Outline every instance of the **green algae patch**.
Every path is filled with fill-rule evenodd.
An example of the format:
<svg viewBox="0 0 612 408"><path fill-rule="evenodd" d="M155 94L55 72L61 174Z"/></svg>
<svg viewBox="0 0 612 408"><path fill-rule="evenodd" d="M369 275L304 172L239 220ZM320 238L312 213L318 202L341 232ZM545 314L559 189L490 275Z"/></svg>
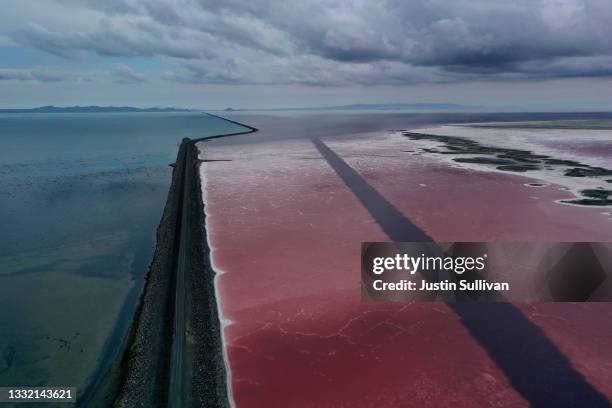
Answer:
<svg viewBox="0 0 612 408"><path fill-rule="evenodd" d="M564 175L571 177L591 177L608 176L612 176L612 171L604 168L598 167L584 167L582 168L573 168L566 171Z"/></svg>
<svg viewBox="0 0 612 408"><path fill-rule="evenodd" d="M574 200L566 200L562 202L581 205L594 206L608 206L612 205L612 191L608 190L600 189L587 189L580 192L585 198L582 198Z"/></svg>
<svg viewBox="0 0 612 408"><path fill-rule="evenodd" d="M513 164L509 165L505 165L496 167L496 169L503 171L516 172L524 172L534 170L538 170L539 168L538 166L526 164Z"/></svg>
<svg viewBox="0 0 612 408"><path fill-rule="evenodd" d="M497 165L510 165L515 164L511 161L497 158L475 157L473 158L460 158L454 159L454 161L464 163L488 164Z"/></svg>

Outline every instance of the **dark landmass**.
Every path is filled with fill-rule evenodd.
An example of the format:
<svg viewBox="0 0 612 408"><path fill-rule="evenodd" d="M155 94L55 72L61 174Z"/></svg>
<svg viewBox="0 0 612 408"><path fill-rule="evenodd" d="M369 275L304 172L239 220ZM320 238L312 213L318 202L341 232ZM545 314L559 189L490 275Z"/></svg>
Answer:
<svg viewBox="0 0 612 408"><path fill-rule="evenodd" d="M244 109L227 108L224 110L229 112L234 111L318 111L322 110L337 111L368 110L407 110L430 111L451 111L464 110L474 108L463 105L446 103L433 103L429 104L423 103L416 103L414 104L355 104L334 106L320 107L288 108L266 108Z"/></svg>
<svg viewBox="0 0 612 408"><path fill-rule="evenodd" d="M413 140L427 140L441 143L439 148L421 148L421 152L445 155L461 155L462 157L453 158L454 162L479 164L492 167L500 171L515 172L521 173L536 170L555 170L555 168L566 177L583 177L598 178L612 176L612 169L593 166L572 160L559 159L546 155L536 154L527 150L494 147L481 144L475 141L460 137L423 134L405 131L404 135ZM587 206L608 206L612 204L612 190L603 189L586 189L580 191L581 197L571 200L561 200L564 203ZM463 157L466 155L472 155L472 157Z"/></svg>
<svg viewBox="0 0 612 408"><path fill-rule="evenodd" d="M214 285L215 272L210 261L210 251L206 235L206 221L199 174L200 158L196 143L205 140L255 132L256 128L226 119L244 127L245 131L196 139L183 139L173 169L172 181L163 214L157 232L156 248L144 289L128 341L128 347L121 360L121 370L116 381L113 406L120 408L145 407L196 407L207 406L225 408L230 406L219 316ZM109 400L94 401L99 405Z"/></svg>
<svg viewBox="0 0 612 408"><path fill-rule="evenodd" d="M179 239L186 155L186 143L182 142L179 150L165 207L157 232L157 241L154 256L147 276L145 285L128 342L128 347L123 357L117 396L113 406L130 408L139 406L156 407L164 406L168 396L169 372L173 334L174 302L174 280Z"/></svg>
<svg viewBox="0 0 612 408"><path fill-rule="evenodd" d="M41 107L24 109L0 109L0 113L103 113L126 112L187 112L192 110L186 109L168 107L162 108L155 107L149 108L140 108L123 106L119 107L111 106L74 106L68 107L46 106Z"/></svg>

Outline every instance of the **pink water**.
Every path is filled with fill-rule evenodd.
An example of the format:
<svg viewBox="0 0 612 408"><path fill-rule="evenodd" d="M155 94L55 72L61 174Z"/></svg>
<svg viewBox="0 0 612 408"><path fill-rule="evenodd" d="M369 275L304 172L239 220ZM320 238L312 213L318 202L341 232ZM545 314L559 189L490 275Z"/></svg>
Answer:
<svg viewBox="0 0 612 408"><path fill-rule="evenodd" d="M454 406L460 407L525 406L529 403L515 388L485 348L471 335L455 312L444 303L362 303L360 296L360 242L390 240L308 139L292 139L239 145L204 144L203 159L232 159L226 162L209 162L202 164L209 238L212 246L214 264L219 273L217 284L221 317L230 322L224 329L232 397L236 407L345 407ZM597 209L561 205L553 201L570 195L554 186L535 188L524 186L535 179L454 168L426 156L405 152L415 148L407 138L381 131L367 134L320 139L408 218L438 241L463 241L612 240L612 222ZM612 398L612 351L608 345L612 339L612 307L607 304L541 304L517 306L527 320L536 324L594 389Z"/></svg>

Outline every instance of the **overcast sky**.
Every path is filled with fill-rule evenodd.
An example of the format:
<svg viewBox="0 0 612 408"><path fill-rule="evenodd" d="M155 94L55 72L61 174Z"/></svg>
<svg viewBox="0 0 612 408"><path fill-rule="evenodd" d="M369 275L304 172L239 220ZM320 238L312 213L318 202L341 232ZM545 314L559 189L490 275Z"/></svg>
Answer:
<svg viewBox="0 0 612 408"><path fill-rule="evenodd" d="M3 0L0 16L0 107L86 104L220 108L322 106L355 103L412 103L449 102L494 109L557 110L612 110L612 0L311 0L289 1L249 0Z"/></svg>

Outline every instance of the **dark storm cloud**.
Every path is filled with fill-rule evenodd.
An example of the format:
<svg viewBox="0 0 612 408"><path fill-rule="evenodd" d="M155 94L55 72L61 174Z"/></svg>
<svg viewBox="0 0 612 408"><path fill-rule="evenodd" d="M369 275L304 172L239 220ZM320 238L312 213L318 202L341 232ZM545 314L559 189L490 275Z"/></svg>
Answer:
<svg viewBox="0 0 612 408"><path fill-rule="evenodd" d="M378 1L340 0L279 1L215 0L120 0L104 1L48 0L39 5L65 11L66 18L49 16L15 2L14 9L24 8L21 14L24 21L12 29L0 31L17 43L37 48L65 58L78 58L88 52L117 57L154 56L165 58L172 67L163 77L170 81L213 83L298 83L316 85L360 83L365 85L460 81L476 79L514 79L605 76L611 76L612 40L612 2L605 0L527 0L501 1L475 0L385 0ZM0 26L12 27L9 22Z"/></svg>

